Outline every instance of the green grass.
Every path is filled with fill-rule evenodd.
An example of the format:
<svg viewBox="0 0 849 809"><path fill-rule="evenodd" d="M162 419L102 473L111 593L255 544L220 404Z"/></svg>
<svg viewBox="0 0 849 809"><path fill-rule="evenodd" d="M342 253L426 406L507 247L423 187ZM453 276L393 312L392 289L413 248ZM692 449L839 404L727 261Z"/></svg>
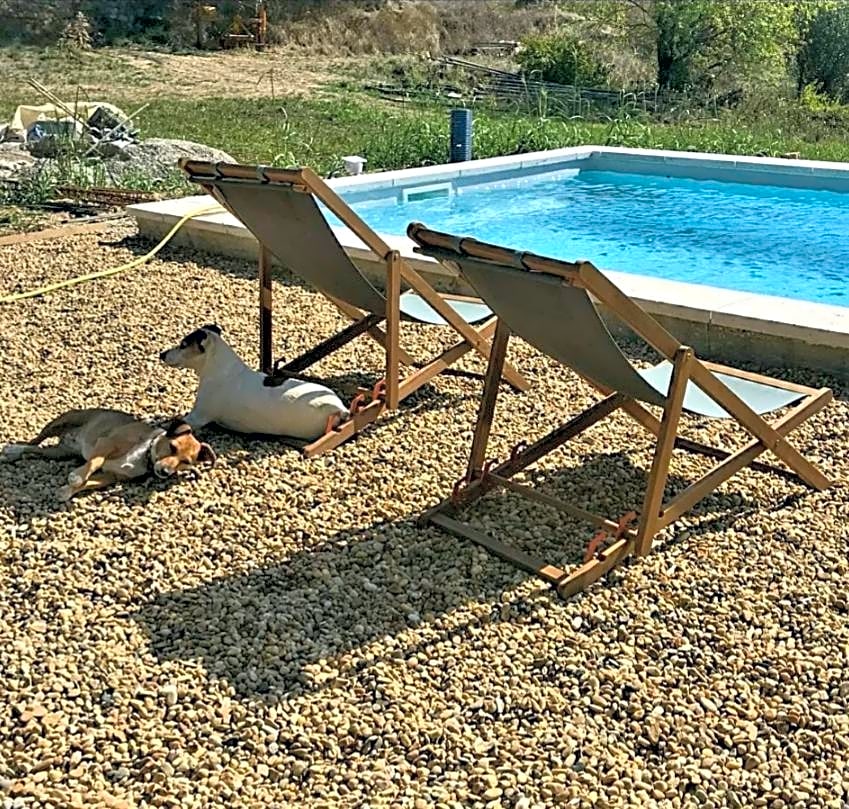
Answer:
<svg viewBox="0 0 849 809"><path fill-rule="evenodd" d="M155 99L138 122L143 137L169 137L190 140L221 148L241 162L286 165L309 165L326 177L341 173L343 154L359 154L366 158L369 172L442 163L448 159L449 116L447 108L415 104L396 106L361 93L349 92L346 96L278 99ZM478 107L475 112L473 150L477 158L588 144L714 152L748 155L778 155L797 152L804 158L849 161L849 144L840 136L847 122L832 109L826 117L787 102L770 110L738 111L710 120L687 119L665 124L625 115L613 121L599 122L528 116ZM176 172L158 185L143 177L125 177L122 186L177 195L197 190L182 182ZM51 182L80 182L84 174L69 159ZM50 193L50 180L42 180L42 186L25 190L31 197L42 198ZM134 107L133 98L116 98L112 101L125 108ZM90 184L107 184L95 171L99 181Z"/></svg>
<svg viewBox="0 0 849 809"><path fill-rule="evenodd" d="M37 230L47 225L49 218L46 213L38 213L16 206L0 204L0 236L29 231Z"/></svg>
<svg viewBox="0 0 849 809"><path fill-rule="evenodd" d="M207 99L198 101L158 100L146 111L141 127L144 136L179 137L219 147L243 162L309 165L325 176L341 170L341 155L358 154L367 159L367 171L386 170L446 162L448 155L448 110L424 106L391 106L363 95L345 98L269 100ZM798 152L807 159L849 160L849 144L841 137L841 127L817 125L815 119L787 110L781 125L776 124L774 115L759 114L758 119L745 123L742 112L715 120L685 120L667 125L625 117L607 123L532 117L477 108L475 112L473 148L477 158L586 144L719 152L748 155Z"/></svg>

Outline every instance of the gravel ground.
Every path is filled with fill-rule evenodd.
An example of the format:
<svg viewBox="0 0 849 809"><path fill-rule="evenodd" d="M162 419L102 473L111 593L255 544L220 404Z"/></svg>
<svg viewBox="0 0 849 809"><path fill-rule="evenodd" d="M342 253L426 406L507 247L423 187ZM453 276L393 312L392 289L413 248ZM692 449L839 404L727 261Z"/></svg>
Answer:
<svg viewBox="0 0 849 809"><path fill-rule="evenodd" d="M849 805L849 597L847 593L847 388L809 374L789 375L803 382L834 385L838 399L798 434L796 443L839 481L831 490L817 495L783 479L742 473L664 536L664 546L566 604L540 583L468 544L414 524L415 516L442 496L464 468L480 387L469 378L443 378L410 401L405 418L386 417L376 428L328 456L308 462L290 448L220 433L210 437L221 458L217 467L176 481L132 483L61 505L53 499L71 464L33 460L0 465L0 688L0 797L4 807L366 807L534 807L565 806L844 807ZM195 390L192 375L161 366L156 354L202 323L215 321L246 358L256 353L256 293L251 265L174 249L141 270L0 309L0 442L28 437L65 407L111 406L162 419L188 410ZM616 417L549 460L535 476L546 487L616 516L638 503L651 445L626 417ZM119 264L146 247L122 224L102 234L0 249L0 293ZM502 455L514 440L540 433L593 398L583 383L515 340L509 356L536 384L528 395L504 394L493 436ZM473 510L475 520L555 562L575 563L590 533L587 528L506 495L490 497ZM342 323L319 297L282 277L276 282L277 350L291 356ZM361 380L351 369L379 368L379 354L364 340L317 368L347 396ZM740 437L733 428L690 423L690 436L722 442ZM704 460L676 456L672 487L704 468ZM410 346L422 354L434 348L432 334L410 329Z"/></svg>

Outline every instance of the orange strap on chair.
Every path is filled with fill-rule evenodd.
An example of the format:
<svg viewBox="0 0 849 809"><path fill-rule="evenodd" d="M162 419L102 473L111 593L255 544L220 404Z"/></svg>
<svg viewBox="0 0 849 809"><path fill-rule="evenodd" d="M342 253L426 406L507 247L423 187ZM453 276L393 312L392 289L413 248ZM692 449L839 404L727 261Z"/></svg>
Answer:
<svg viewBox="0 0 849 809"><path fill-rule="evenodd" d="M607 540L619 540L629 528L631 524L637 517L636 512L632 511L622 516L618 521L616 530L611 532L611 530L605 527L600 528L598 532L592 537L587 546L583 561L585 563L596 557L600 552L599 547Z"/></svg>

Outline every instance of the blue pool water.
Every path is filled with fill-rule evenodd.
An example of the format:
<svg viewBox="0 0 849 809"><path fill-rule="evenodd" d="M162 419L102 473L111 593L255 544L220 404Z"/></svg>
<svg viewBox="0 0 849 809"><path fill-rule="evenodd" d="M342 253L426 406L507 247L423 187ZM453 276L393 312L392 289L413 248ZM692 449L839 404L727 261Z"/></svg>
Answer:
<svg viewBox="0 0 849 809"><path fill-rule="evenodd" d="M437 195L401 204L395 198L357 202L352 207L377 231L401 236L412 219L429 227L558 258L591 260L599 268L849 307L849 193L597 171L583 171L573 176L527 178L484 187L469 186L450 197Z"/></svg>

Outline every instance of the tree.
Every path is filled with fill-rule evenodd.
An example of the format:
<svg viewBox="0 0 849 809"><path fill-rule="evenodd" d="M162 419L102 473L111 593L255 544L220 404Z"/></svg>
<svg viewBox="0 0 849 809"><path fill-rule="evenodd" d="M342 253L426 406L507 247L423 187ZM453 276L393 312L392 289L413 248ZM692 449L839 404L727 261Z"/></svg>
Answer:
<svg viewBox="0 0 849 809"><path fill-rule="evenodd" d="M789 0L624 0L623 3L598 3L595 7L605 15L607 20L624 27L634 40L634 45L656 59L658 86L663 89L681 90L694 86L708 86L721 77L736 73L785 71L786 59L794 41L796 3Z"/></svg>
<svg viewBox="0 0 849 809"><path fill-rule="evenodd" d="M817 91L837 100L846 101L849 96L849 12L849 2L842 0L838 2L812 3L798 9L796 20L799 36L799 45L796 54L796 70L797 92L800 96L805 87L811 85Z"/></svg>

